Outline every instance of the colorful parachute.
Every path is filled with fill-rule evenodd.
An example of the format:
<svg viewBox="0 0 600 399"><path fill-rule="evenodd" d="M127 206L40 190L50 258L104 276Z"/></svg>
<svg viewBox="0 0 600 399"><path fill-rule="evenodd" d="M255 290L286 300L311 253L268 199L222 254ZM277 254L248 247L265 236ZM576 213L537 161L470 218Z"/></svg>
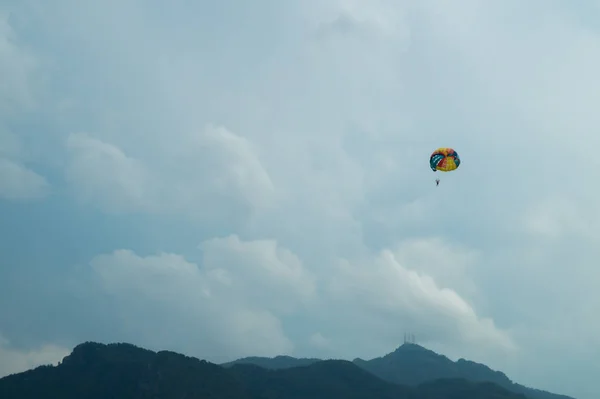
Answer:
<svg viewBox="0 0 600 399"><path fill-rule="evenodd" d="M449 172L454 170L458 168L461 162L459 156L455 150L451 148L439 148L433 152L430 157L430 166L433 171Z"/></svg>

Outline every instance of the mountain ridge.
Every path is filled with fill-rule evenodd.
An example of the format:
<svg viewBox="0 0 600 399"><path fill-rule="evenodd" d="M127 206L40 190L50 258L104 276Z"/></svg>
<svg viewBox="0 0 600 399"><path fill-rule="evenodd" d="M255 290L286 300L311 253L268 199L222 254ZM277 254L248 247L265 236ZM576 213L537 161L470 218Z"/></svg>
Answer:
<svg viewBox="0 0 600 399"><path fill-rule="evenodd" d="M405 343L386 355L367 360L355 358L352 362L361 368L366 370L384 380L398 384L414 386L433 380L462 378L474 382L492 382L513 392L523 394L532 399L576 399L567 395L557 394L515 383L502 372L494 370L486 365L462 358L455 362L446 357L415 343ZM287 367L295 367L316 362L323 359L309 358L296 358L289 356L277 356L272 358L266 357L248 357L220 364L225 367L230 367L234 364L253 364L270 369L279 369ZM283 362L281 358L286 358Z"/></svg>
<svg viewBox="0 0 600 399"><path fill-rule="evenodd" d="M88 342L79 345L56 366L41 366L34 369L0 378L0 398L5 399L74 399L84 397L88 399L99 399L109 397L115 399L204 399L208 398L231 399L310 399L342 398L351 399L528 399L525 395L515 393L492 383L480 383L459 379L440 379L413 386L403 385L386 381L359 367L354 362L333 359L320 361L295 367L285 367L278 370L272 370L252 364L235 364L225 367L203 360L169 351L156 352L126 343L103 344ZM283 357L279 360L291 361L292 357Z"/></svg>

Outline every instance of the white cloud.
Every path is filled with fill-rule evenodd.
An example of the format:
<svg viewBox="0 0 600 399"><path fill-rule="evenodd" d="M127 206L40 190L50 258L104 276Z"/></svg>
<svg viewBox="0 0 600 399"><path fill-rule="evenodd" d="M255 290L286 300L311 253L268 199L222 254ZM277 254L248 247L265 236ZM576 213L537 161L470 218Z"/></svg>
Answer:
<svg viewBox="0 0 600 399"><path fill-rule="evenodd" d="M324 337L320 332L317 332L313 334L309 337L310 344L319 349L326 349L328 348L330 344L330 340Z"/></svg>
<svg viewBox="0 0 600 399"><path fill-rule="evenodd" d="M67 179L77 186L78 192L84 199L91 201L97 201L111 210L120 208L131 209L153 210L151 201L152 177L143 164L135 159L129 157L118 148L112 145L82 134L73 134L68 137L67 145L73 156L67 172Z"/></svg>
<svg viewBox="0 0 600 399"><path fill-rule="evenodd" d="M439 283L452 287L464 296L471 297L478 294L475 282L472 277L473 269L479 267L482 261L480 252L456 245L451 245L439 236L432 238L410 238L400 242L394 252L394 256L399 264L408 265L413 270L430 275Z"/></svg>
<svg viewBox="0 0 600 399"><path fill-rule="evenodd" d="M274 240L256 240L244 242L236 236L230 236L225 238L217 238L206 241L202 244L204 268L227 278L226 283L229 290L243 292L246 300L262 304L267 308L288 313L299 301L308 304L315 299L317 294L315 277L305 267L302 262L295 254L284 248L280 248Z"/></svg>
<svg viewBox="0 0 600 399"><path fill-rule="evenodd" d="M38 199L44 197L48 194L49 185L45 178L24 166L21 161L26 156L19 136L8 127L10 122L14 122L16 118L26 116L35 104L35 99L33 75L37 67L37 62L34 56L18 42L17 36L9 23L9 14L0 10L0 77L0 140L0 197L12 200L23 200Z"/></svg>
<svg viewBox="0 0 600 399"><path fill-rule="evenodd" d="M424 272L418 272L400 264L392 252L386 249L373 260L355 261L342 260L338 263L329 286L329 293L337 300L346 301L349 308L362 319L371 319L393 337L389 345L393 345L406 330L417 332L423 341L458 346L467 351L485 348L508 351L517 349L515 344L507 333L497 328L491 319L478 317L473 307L451 288L439 284L429 275ZM388 320L395 320L394 326L388 324ZM371 336L377 333L375 327Z"/></svg>
<svg viewBox="0 0 600 399"><path fill-rule="evenodd" d="M26 350L19 350L10 346L8 340L0 335L0 378L4 376L25 371L41 365L55 365L71 352L70 350L56 345L49 344L43 345L38 348Z"/></svg>
<svg viewBox="0 0 600 399"><path fill-rule="evenodd" d="M44 177L39 175L31 170L15 162L0 157L0 198L12 200L29 200L42 198L49 194L50 185Z"/></svg>
<svg viewBox="0 0 600 399"><path fill-rule="evenodd" d="M216 213L215 208L222 209L227 206L241 206L257 209L268 205L273 193L273 184L263 167L251 143L246 139L236 135L222 127L208 126L198 134L177 135L163 146L163 151L158 158L151 160L140 154L140 159L126 154L123 149L85 134L71 134L66 142L72 156L67 170L67 178L81 198L110 211L165 213L183 213L208 216Z"/></svg>
<svg viewBox="0 0 600 399"><path fill-rule="evenodd" d="M407 268L399 264L391 251L385 251L373 259L365 259L361 262L342 260L334 265L320 265L327 271L313 274L296 255L271 240L244 241L236 236L207 240L201 245L202 261L198 266L179 255L169 254L142 257L130 251L123 250L94 258L91 264L104 291L115 300L114 306L125 326L123 334L131 334L152 347L185 347L202 357L214 358L291 353L295 350L288 333L293 332L283 321L290 315L314 322L323 317L323 331L311 333L309 344L345 357L353 354L346 353L342 346L348 343L359 346L364 338L360 331L368 329L370 339L377 343L365 352L372 356L382 354L377 351L393 348L408 326L429 342L453 345L472 352L483 353L515 350L515 343L489 319L478 317L472 306L453 290L439 285L431 276ZM351 330L341 342L324 338L340 328ZM448 249L446 255L460 262L461 251ZM389 319L397 320L394 327L389 325ZM360 330L354 327L360 321Z"/></svg>
<svg viewBox="0 0 600 399"><path fill-rule="evenodd" d="M141 257L130 251L123 250L94 258L91 264L105 292L116 300L117 306L115 310L126 322L126 335L153 347L167 346L190 349L199 356L220 360L234 356L262 355L269 356L291 352L294 346L283 331L278 315L287 313L315 295L310 276L296 256L271 241L254 241L244 242L234 236L222 239L213 239L203 244L203 259L201 267L189 262L179 255L169 254Z"/></svg>

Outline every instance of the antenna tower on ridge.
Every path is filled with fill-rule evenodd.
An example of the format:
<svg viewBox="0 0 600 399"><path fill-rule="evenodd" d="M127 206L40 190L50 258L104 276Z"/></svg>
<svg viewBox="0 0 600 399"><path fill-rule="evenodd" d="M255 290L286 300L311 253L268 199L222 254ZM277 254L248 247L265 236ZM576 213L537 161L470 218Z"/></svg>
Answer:
<svg viewBox="0 0 600 399"><path fill-rule="evenodd" d="M406 344L416 344L416 338L415 334L405 332L404 334L403 343Z"/></svg>

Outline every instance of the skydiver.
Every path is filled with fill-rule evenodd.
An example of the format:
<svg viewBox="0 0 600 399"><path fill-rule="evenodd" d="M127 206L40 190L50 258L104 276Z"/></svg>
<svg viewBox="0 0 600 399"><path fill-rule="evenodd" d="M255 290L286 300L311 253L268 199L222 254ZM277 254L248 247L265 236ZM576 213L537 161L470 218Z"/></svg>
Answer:
<svg viewBox="0 0 600 399"><path fill-rule="evenodd" d="M436 186L439 186L440 180L438 177L436 180Z"/></svg>

